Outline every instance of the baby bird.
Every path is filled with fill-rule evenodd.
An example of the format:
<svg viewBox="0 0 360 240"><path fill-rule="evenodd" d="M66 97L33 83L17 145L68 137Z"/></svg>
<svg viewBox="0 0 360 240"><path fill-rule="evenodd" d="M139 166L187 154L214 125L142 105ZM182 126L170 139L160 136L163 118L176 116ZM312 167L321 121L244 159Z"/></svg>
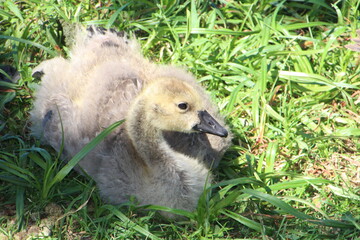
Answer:
<svg viewBox="0 0 360 240"><path fill-rule="evenodd" d="M217 166L223 154L230 144L231 137L215 106L191 74L179 68L154 64L142 57L137 42L129 39L119 32L91 27L86 31L79 31L69 59L58 57L41 63L34 71L34 75L41 76L41 84L35 94L36 98L31 114L32 133L60 152L63 139L64 145L62 155L64 159L69 159L104 129L116 121L126 119L125 123L115 130L79 163L79 167L94 179L104 200L112 204L119 204L128 201L130 196L135 196L140 204L152 204L190 211L195 209L200 195L211 179L210 168ZM173 214L161 213L171 218Z"/></svg>

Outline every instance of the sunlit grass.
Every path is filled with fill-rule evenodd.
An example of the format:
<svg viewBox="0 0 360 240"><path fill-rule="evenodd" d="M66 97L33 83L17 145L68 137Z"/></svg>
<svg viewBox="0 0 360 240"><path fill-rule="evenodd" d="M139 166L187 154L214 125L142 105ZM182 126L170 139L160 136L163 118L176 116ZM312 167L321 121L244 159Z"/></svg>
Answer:
<svg viewBox="0 0 360 240"><path fill-rule="evenodd" d="M241 1L183 1L169 0L160 2L142 1L73 2L65 1L16 1L6 0L0 3L0 49L1 64L14 66L22 75L18 83L0 82L0 238L15 236L16 232L28 234L30 227L40 226L53 215L50 226L52 235L47 238L136 239L142 238L159 239L241 238L288 239L356 239L360 233L359 159L360 138L360 86L357 54L344 48L358 27L359 4L356 0L342 1L330 6L324 1ZM58 154L29 136L27 118L33 100L31 96L38 82L30 76L32 69L43 60L59 55L68 56L72 33L72 23L91 24L123 30L139 39L144 56L160 64L173 64L186 68L194 74L207 90L226 117L234 135L233 145L214 173L217 181L202 194L197 210L193 213L156 206L138 207L135 199L124 206L111 206L101 201L91 180L70 171L91 146L83 150L66 165L59 160ZM150 209L174 212L188 217L180 222L168 222ZM57 215L47 209L54 203L62 210ZM95 145L107 132L90 143Z"/></svg>

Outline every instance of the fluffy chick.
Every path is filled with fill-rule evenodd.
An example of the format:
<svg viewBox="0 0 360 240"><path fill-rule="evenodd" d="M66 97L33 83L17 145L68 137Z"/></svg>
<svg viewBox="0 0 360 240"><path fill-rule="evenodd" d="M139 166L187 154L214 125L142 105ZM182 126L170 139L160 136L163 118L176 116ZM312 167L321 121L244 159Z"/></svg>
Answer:
<svg viewBox="0 0 360 240"><path fill-rule="evenodd" d="M79 31L69 59L58 57L41 63L34 71L35 75L41 76L42 82L36 93L36 98L31 115L33 133L58 151L61 151L62 135L64 141L63 158L68 159L75 155L86 144L106 127L118 120L126 119L126 123L113 132L79 163L80 168L92 177L96 182L103 198L110 203L117 204L126 202L133 194L141 204L153 204L193 211L200 195L211 176L208 169L217 166L223 154L230 144L231 138L222 118L208 96L190 73L176 67L156 65L141 56L137 42L126 38L120 33L110 30L91 28L87 31Z"/></svg>

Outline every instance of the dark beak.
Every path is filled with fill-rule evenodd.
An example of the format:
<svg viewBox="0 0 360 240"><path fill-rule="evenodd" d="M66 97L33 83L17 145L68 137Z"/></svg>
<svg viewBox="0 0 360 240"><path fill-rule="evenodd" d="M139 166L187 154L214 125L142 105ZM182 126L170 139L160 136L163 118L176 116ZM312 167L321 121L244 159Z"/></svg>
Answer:
<svg viewBox="0 0 360 240"><path fill-rule="evenodd" d="M206 110L202 111L199 111L198 114L200 121L200 123L195 125L192 129L201 132L207 133L215 135L222 137L227 137L228 135L228 131L217 122Z"/></svg>

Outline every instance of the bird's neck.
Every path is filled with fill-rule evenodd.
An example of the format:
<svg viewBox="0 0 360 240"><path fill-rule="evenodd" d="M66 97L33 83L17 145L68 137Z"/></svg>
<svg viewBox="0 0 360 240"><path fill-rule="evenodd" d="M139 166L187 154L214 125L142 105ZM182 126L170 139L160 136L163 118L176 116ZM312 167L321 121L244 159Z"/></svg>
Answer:
<svg viewBox="0 0 360 240"><path fill-rule="evenodd" d="M146 163L146 164L150 166L157 165L163 166L165 163L170 164L171 158L169 159L173 151L167 143L163 136L162 131L151 124L151 121L147 118L146 113L141 102L136 102L136 109L130 109L130 113L126 122L127 131L137 152Z"/></svg>
<svg viewBox="0 0 360 240"><path fill-rule="evenodd" d="M199 197L207 183L210 183L211 179L207 168L201 163L195 159L175 151L170 146L165 139L161 130L157 128L146 118L144 109L139 103L134 110L130 109L126 123L126 127L130 138L137 153L146 164L153 181L156 182L154 186L162 188L163 199L170 199L171 202L166 203L167 206L173 206L177 208L193 210L188 206L195 206ZM176 196L176 200L185 196L180 205L172 201L170 196Z"/></svg>

